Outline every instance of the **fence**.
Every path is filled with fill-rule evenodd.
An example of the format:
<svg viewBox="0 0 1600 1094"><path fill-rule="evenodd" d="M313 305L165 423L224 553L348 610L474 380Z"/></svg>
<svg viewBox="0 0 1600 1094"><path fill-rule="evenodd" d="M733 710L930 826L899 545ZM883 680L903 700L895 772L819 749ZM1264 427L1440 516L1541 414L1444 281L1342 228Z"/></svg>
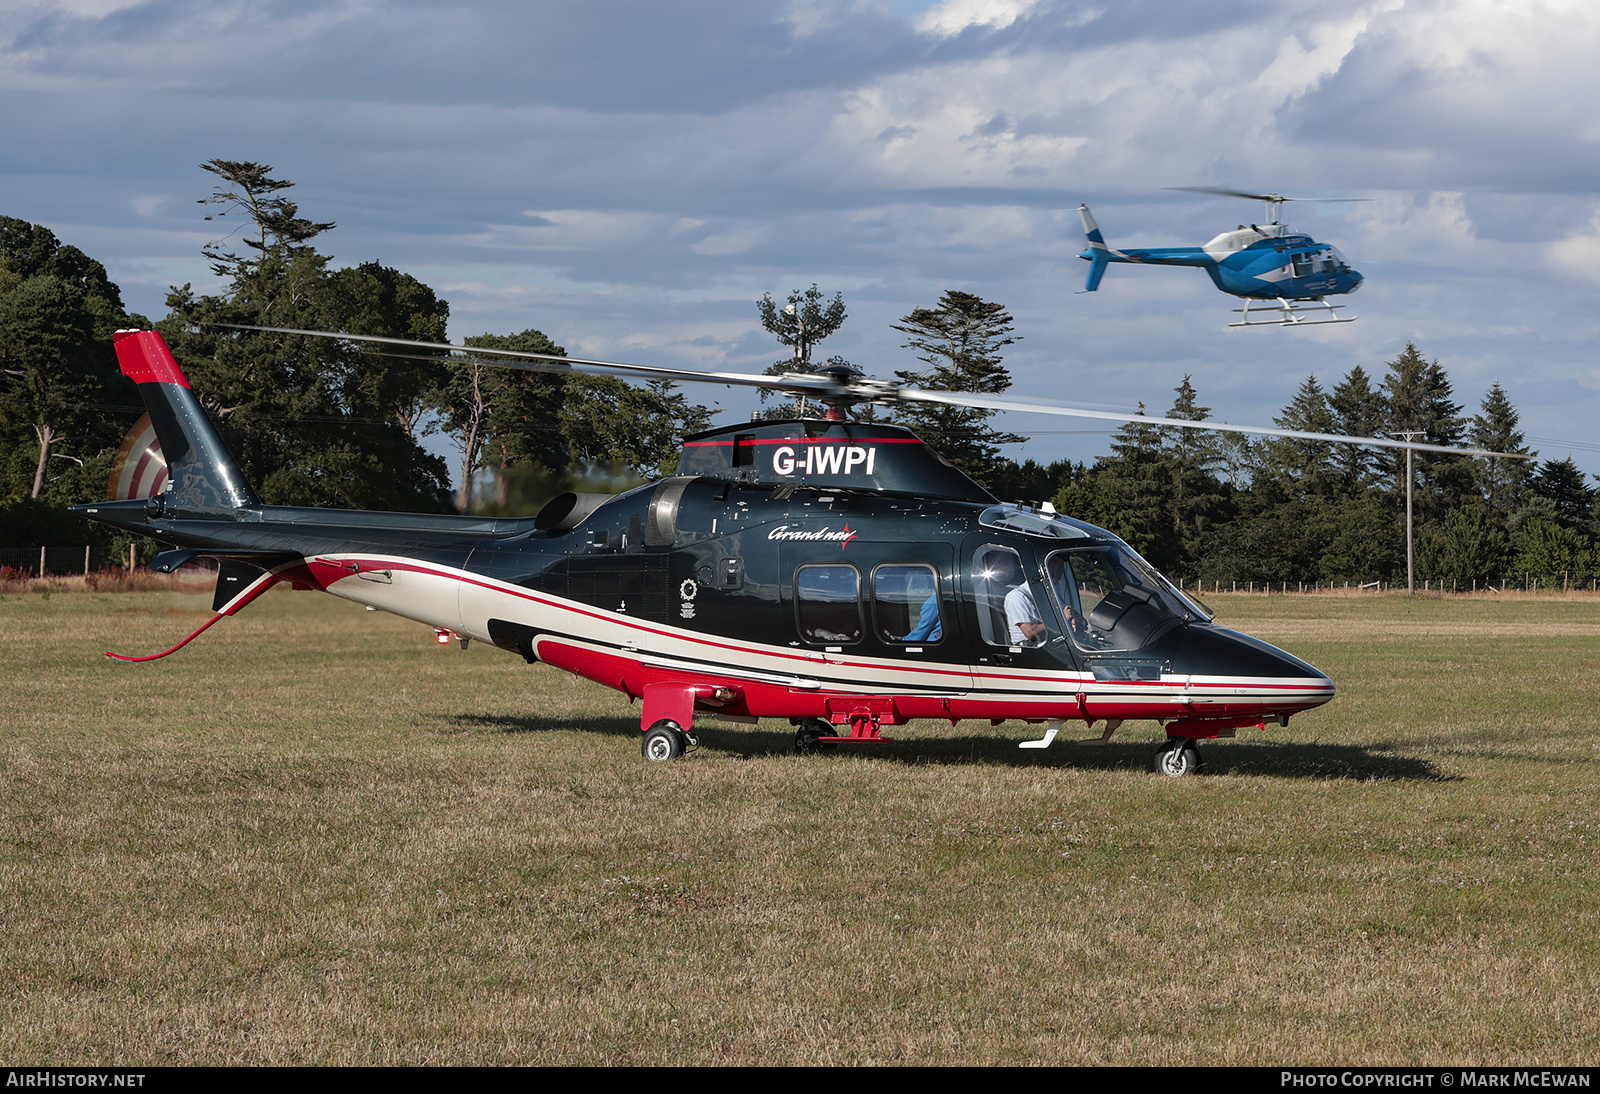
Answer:
<svg viewBox="0 0 1600 1094"><path fill-rule="evenodd" d="M1585 571L1564 573L1559 575L1524 573L1504 576L1497 579L1460 581L1432 579L1417 580L1417 592L1469 594L1480 592L1499 592L1552 593L1575 592L1600 593L1600 574ZM1296 593L1361 592L1379 593L1405 590L1406 583L1384 580L1361 582L1220 581L1188 580L1176 582L1180 589L1202 595L1229 592L1279 595Z"/></svg>
<svg viewBox="0 0 1600 1094"><path fill-rule="evenodd" d="M134 568L133 556L114 558L103 548L29 547L0 547L0 570L6 570L30 577L83 575L91 572L118 567Z"/></svg>

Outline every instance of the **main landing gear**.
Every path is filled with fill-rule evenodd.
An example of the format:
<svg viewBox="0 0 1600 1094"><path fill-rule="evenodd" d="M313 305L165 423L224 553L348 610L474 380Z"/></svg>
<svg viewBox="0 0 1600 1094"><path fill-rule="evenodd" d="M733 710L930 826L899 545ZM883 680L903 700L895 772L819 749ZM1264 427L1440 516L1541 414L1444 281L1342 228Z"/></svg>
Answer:
<svg viewBox="0 0 1600 1094"><path fill-rule="evenodd" d="M1198 773L1202 767L1202 760L1195 741L1185 738L1176 737L1168 739L1158 747L1152 762L1152 771L1170 777L1181 777Z"/></svg>
<svg viewBox="0 0 1600 1094"><path fill-rule="evenodd" d="M675 721L664 719L654 723L644 735L641 744L641 751L645 760L653 762L664 762L682 757L685 753L698 747L698 741Z"/></svg>
<svg viewBox="0 0 1600 1094"><path fill-rule="evenodd" d="M835 737L837 731L832 725L820 719L809 719L794 722L796 726L795 749L800 755L814 755L834 751L837 747L836 741L823 739Z"/></svg>

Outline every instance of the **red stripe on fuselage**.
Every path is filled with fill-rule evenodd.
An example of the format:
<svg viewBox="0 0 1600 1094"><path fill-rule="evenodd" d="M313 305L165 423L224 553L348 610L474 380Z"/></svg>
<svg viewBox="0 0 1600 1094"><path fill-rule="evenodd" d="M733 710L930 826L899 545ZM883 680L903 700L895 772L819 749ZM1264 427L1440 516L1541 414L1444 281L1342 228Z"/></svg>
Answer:
<svg viewBox="0 0 1600 1094"><path fill-rule="evenodd" d="M712 447L731 446L737 443L740 446L826 444L863 446L869 444L922 444L922 440L913 438L865 437L858 438L842 437L802 438L786 438L712 441L684 442L684 447Z"/></svg>

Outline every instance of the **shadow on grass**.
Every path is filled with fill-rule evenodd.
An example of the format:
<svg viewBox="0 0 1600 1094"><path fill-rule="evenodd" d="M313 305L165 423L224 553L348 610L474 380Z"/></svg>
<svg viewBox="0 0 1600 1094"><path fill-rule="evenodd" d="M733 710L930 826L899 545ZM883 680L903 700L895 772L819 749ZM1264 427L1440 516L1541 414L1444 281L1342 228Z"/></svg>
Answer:
<svg viewBox="0 0 1600 1094"><path fill-rule="evenodd" d="M1156 744L1145 740L1086 745L1060 739L1048 749L1022 750L1014 736L973 735L969 736L902 739L883 744L841 745L835 752L817 758L825 763L829 755L857 754L906 765L944 765L985 764L1015 767L1047 767L1083 770L1149 771ZM1200 744L1205 774L1369 781L1406 780L1453 781L1458 777L1443 775L1429 761L1377 747L1356 745L1247 743L1233 741ZM712 729L698 733L702 746L745 756L793 752L793 736Z"/></svg>
<svg viewBox="0 0 1600 1094"><path fill-rule="evenodd" d="M443 733L458 733L484 731L512 734L562 732L567 731L636 738L640 735L638 716L593 716L555 717L467 714L455 716L437 730Z"/></svg>
<svg viewBox="0 0 1600 1094"><path fill-rule="evenodd" d="M840 745L833 751L812 758L817 763L852 754L905 765L997 765L1013 767L1050 767L1089 770L1149 771L1156 744L1148 740L1088 745L1059 741L1046 750L1021 750L1014 736L986 735L911 737L876 744ZM1200 744L1205 774L1368 781L1417 780L1434 782L1455 781L1460 777L1442 774L1429 761L1403 754L1388 745L1260 743L1230 741ZM640 732L635 718L594 716L553 717L464 714L454 718L445 732L488 731L510 733L583 732L637 740ZM695 733L702 750L748 759L794 754L794 732L773 719L774 728L741 729L709 720L696 723Z"/></svg>

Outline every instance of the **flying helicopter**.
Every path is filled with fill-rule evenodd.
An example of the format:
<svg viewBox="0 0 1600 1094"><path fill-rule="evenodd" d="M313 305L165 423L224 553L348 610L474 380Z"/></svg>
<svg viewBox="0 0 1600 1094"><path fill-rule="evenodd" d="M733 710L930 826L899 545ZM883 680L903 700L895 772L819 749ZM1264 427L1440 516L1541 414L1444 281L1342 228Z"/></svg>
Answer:
<svg viewBox="0 0 1600 1094"><path fill-rule="evenodd" d="M1234 310L1241 318L1229 327L1315 325L1352 322L1358 317L1339 317L1334 313L1345 305L1328 303L1326 297L1354 293L1365 280L1335 247L1295 231L1280 220L1281 205L1294 199L1273 193L1259 194L1213 187L1177 187L1172 189L1253 199L1266 203L1266 221L1223 232L1199 247L1138 248L1117 249L1108 246L1086 203L1078 208L1088 244L1078 257L1092 263L1083 292L1096 292L1109 263L1124 263L1199 267L1205 269L1218 289L1243 299L1243 307ZM1273 308L1251 312L1252 300L1274 301ZM1363 200L1367 199L1308 199L1313 200Z"/></svg>
<svg viewBox="0 0 1600 1094"><path fill-rule="evenodd" d="M442 641L483 642L604 684L641 703L641 750L647 761L672 761L695 747L694 719L789 719L802 754L883 740L883 730L918 718L1044 724L1044 736L1020 747L1047 748L1067 723L1102 724L1101 742L1128 719L1154 719L1166 728L1154 770L1176 777L1199 769L1197 742L1288 719L1334 698L1328 676L1283 650L1215 624L1212 611L1166 579L1117 536L1039 505L1001 502L904 428L849 420L849 407L863 403L927 402L1484 455L1474 450L1040 405L875 381L847 365L782 376L713 373L387 338L253 327L454 354L514 368L720 383L804 394L828 409L825 417L735 424L686 436L676 474L618 495L563 494L530 519L335 510L262 504L157 332L124 330L114 337L120 368L137 385L167 463L164 487L151 496L75 506L90 518L167 543L150 568L167 573L202 555L220 564L211 618L169 650L124 661L164 658L280 583L326 592L433 627Z"/></svg>

